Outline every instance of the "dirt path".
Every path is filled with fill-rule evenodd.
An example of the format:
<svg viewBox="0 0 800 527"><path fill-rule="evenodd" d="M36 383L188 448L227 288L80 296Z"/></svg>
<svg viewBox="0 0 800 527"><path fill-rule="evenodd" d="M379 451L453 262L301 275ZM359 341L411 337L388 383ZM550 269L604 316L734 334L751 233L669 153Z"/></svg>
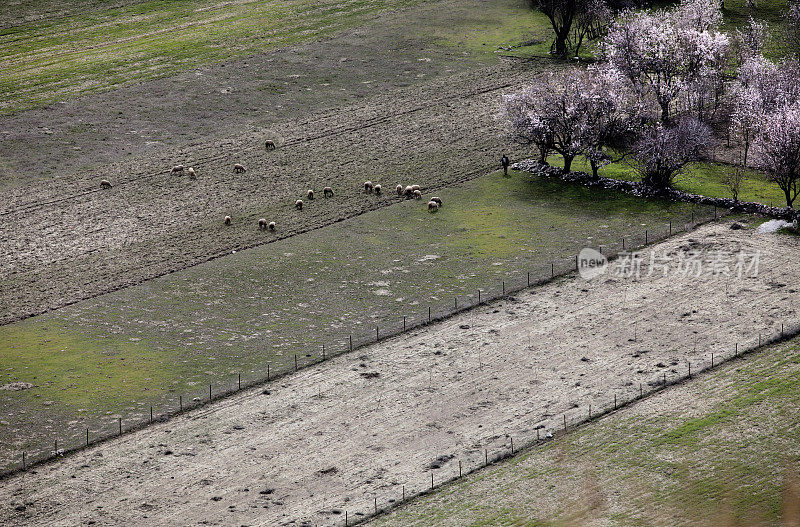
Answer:
<svg viewBox="0 0 800 527"><path fill-rule="evenodd" d="M481 175L494 166L500 150L505 148L501 126L494 116L503 91L524 82L537 68L495 66L372 98L354 106L324 112L289 121L271 130L238 134L228 139L190 145L172 155L135 160L103 171L58 177L29 186L7 189L0 216L0 251L6 256L0 264L0 306L0 323L6 323L130 285L248 247L320 227L397 201L394 185L417 183L428 191ZM337 197L308 204L301 214L293 209L294 202L312 187L319 195L323 186L332 185ZM169 168L178 163L197 168L198 181L168 175ZM379 198L363 195L363 181L381 182L387 191ZM277 221L277 234L267 235L257 229L258 218ZM273 152L263 150L264 137L275 137L281 146ZM103 191L98 187L101 177L111 180L115 188ZM233 174L232 167L237 162L249 167L245 174ZM229 214L234 224L226 229L221 220Z"/></svg>
<svg viewBox="0 0 800 527"><path fill-rule="evenodd" d="M792 237L760 236L719 223L657 245L657 253L702 248L710 255L760 251L759 276L735 281L703 274L700 278L676 279L673 273L635 280L611 277L590 283L578 278L567 279L460 315L441 323L305 370L270 387L267 395L259 388L119 439L0 483L0 515L8 525L78 525L92 521L105 525L287 525L327 525L343 521L341 512L368 513L373 506L373 496L386 500L425 489L433 478L451 477L459 460L468 468L482 462L484 447L494 451L507 445L509 435L520 441L535 435L534 426L559 427L563 412L617 395L628 397L666 372L683 372L687 360L698 361L785 321L796 321L796 292L791 285L800 273L800 242ZM431 470L430 464L443 455L443 468Z"/></svg>

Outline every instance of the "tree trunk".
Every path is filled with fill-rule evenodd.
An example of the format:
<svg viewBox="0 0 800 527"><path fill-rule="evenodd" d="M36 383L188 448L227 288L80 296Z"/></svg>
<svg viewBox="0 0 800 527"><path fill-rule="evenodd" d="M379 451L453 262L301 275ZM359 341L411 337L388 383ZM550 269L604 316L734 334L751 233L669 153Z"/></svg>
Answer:
<svg viewBox="0 0 800 527"><path fill-rule="evenodd" d="M597 179L599 175L598 173L599 169L598 163L592 160L590 162L592 170L592 174L594 179Z"/></svg>
<svg viewBox="0 0 800 527"><path fill-rule="evenodd" d="M571 165L574 158L574 156L563 156L564 164L564 172L566 173L570 173L571 169Z"/></svg>

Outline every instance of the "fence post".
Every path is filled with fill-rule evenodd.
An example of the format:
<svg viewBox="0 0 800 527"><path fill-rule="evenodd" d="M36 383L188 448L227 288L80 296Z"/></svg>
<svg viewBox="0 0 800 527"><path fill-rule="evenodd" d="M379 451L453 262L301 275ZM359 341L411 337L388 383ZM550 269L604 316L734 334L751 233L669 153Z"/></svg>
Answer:
<svg viewBox="0 0 800 527"><path fill-rule="evenodd" d="M527 285L529 288L530 284L530 273L528 270L527 275Z"/></svg>
<svg viewBox="0 0 800 527"><path fill-rule="evenodd" d="M23 451L22 460L22 466L23 470L26 470L26 453L27 452Z"/></svg>
<svg viewBox="0 0 800 527"><path fill-rule="evenodd" d="M642 385L643 384L639 383L640 393L640 398L644 397L643 396Z"/></svg>
<svg viewBox="0 0 800 527"><path fill-rule="evenodd" d="M488 450L489 449L485 448L485 465L488 465Z"/></svg>
<svg viewBox="0 0 800 527"><path fill-rule="evenodd" d="M759 334L758 346L760 347L761 345L761 334Z"/></svg>
<svg viewBox="0 0 800 527"><path fill-rule="evenodd" d="M87 426L86 433L86 445L88 448L89 444L89 429Z"/></svg>
<svg viewBox="0 0 800 527"><path fill-rule="evenodd" d="M212 399L212 386L210 383L209 388L209 401L213 400Z"/></svg>
<svg viewBox="0 0 800 527"><path fill-rule="evenodd" d="M434 487L434 476L432 471L431 473L431 489L435 488Z"/></svg>
<svg viewBox="0 0 800 527"><path fill-rule="evenodd" d="M715 354L711 353L711 366L713 369L714 365L714 355Z"/></svg>
<svg viewBox="0 0 800 527"><path fill-rule="evenodd" d="M58 445L57 440L58 439L54 440L54 455L57 455L58 453Z"/></svg>
<svg viewBox="0 0 800 527"><path fill-rule="evenodd" d="M322 356L324 361L326 357L325 352L325 346L326 345L322 344Z"/></svg>
<svg viewBox="0 0 800 527"><path fill-rule="evenodd" d="M478 304L482 303L481 302L481 291L482 290L478 289Z"/></svg>
<svg viewBox="0 0 800 527"><path fill-rule="evenodd" d="M270 365L268 362L267 367L267 379L269 382L270 378Z"/></svg>
<svg viewBox="0 0 800 527"><path fill-rule="evenodd" d="M691 370L691 364L692 363L688 362L688 377L690 378L692 377Z"/></svg>
<svg viewBox="0 0 800 527"><path fill-rule="evenodd" d="M349 525L348 522L348 513L349 512L345 511L345 526L347 527Z"/></svg>
<svg viewBox="0 0 800 527"><path fill-rule="evenodd" d="M454 297L454 309L458 310L457 298L458 297Z"/></svg>
<svg viewBox="0 0 800 527"><path fill-rule="evenodd" d="M502 281L502 294L505 295L505 283L506 282Z"/></svg>
<svg viewBox="0 0 800 527"><path fill-rule="evenodd" d="M566 432L567 428L566 416L564 413L563 417L564 429Z"/></svg>
<svg viewBox="0 0 800 527"><path fill-rule="evenodd" d="M379 327L380 326L376 325L376 342L380 340L379 333Z"/></svg>
<svg viewBox="0 0 800 527"><path fill-rule="evenodd" d="M350 334L349 337L349 350L352 351L353 349L352 334Z"/></svg>
<svg viewBox="0 0 800 527"><path fill-rule="evenodd" d="M376 516L378 511L377 506L377 497L374 497L374 508L375 514Z"/></svg>
<svg viewBox="0 0 800 527"><path fill-rule="evenodd" d="M672 233L672 223L673 222L669 221L669 234L671 237Z"/></svg>
<svg viewBox="0 0 800 527"><path fill-rule="evenodd" d="M588 407L588 416L590 420L591 418L591 404L589 404Z"/></svg>
<svg viewBox="0 0 800 527"><path fill-rule="evenodd" d="M459 459L459 477L462 477L462 463Z"/></svg>
<svg viewBox="0 0 800 527"><path fill-rule="evenodd" d="M241 390L241 373L238 373L238 389Z"/></svg>
<svg viewBox="0 0 800 527"><path fill-rule="evenodd" d="M575 260L575 266L576 271L578 270L579 266L579 257L576 253Z"/></svg>
<svg viewBox="0 0 800 527"><path fill-rule="evenodd" d="M431 308L429 305L428 312L428 322L430 325L431 321Z"/></svg>
<svg viewBox="0 0 800 527"><path fill-rule="evenodd" d="M618 395L614 394L614 408L616 411L617 407L617 396Z"/></svg>
<svg viewBox="0 0 800 527"><path fill-rule="evenodd" d="M152 424L153 420L153 408L154 407L150 406L150 424Z"/></svg>
<svg viewBox="0 0 800 527"><path fill-rule="evenodd" d="M298 369L298 365L297 354L294 354L294 369L296 373Z"/></svg>
<svg viewBox="0 0 800 527"><path fill-rule="evenodd" d="M179 408L182 413L183 410L182 399L182 395L180 395L179 398Z"/></svg>
<svg viewBox="0 0 800 527"><path fill-rule="evenodd" d="M663 375L663 383L666 388L666 372L664 372Z"/></svg>
<svg viewBox="0 0 800 527"><path fill-rule="evenodd" d="M118 418L119 431L119 435L122 435L122 417Z"/></svg>
<svg viewBox="0 0 800 527"><path fill-rule="evenodd" d="M403 330L405 333L406 329L406 316L403 316Z"/></svg>
<svg viewBox="0 0 800 527"><path fill-rule="evenodd" d="M645 230L645 245L649 244L648 243L648 230Z"/></svg>
<svg viewBox="0 0 800 527"><path fill-rule="evenodd" d="M735 343L735 356L738 356L738 343L739 342Z"/></svg>
<svg viewBox="0 0 800 527"><path fill-rule="evenodd" d="M554 262L551 262L551 279L554 278Z"/></svg>
<svg viewBox="0 0 800 527"><path fill-rule="evenodd" d="M625 239L623 235L622 240L622 248L624 251L625 247Z"/></svg>
<svg viewBox="0 0 800 527"><path fill-rule="evenodd" d="M402 485L402 499L404 502L405 498L405 487L406 486Z"/></svg>
<svg viewBox="0 0 800 527"><path fill-rule="evenodd" d="M510 437L511 443L511 450L512 456L514 453L514 448L513 441L513 437Z"/></svg>

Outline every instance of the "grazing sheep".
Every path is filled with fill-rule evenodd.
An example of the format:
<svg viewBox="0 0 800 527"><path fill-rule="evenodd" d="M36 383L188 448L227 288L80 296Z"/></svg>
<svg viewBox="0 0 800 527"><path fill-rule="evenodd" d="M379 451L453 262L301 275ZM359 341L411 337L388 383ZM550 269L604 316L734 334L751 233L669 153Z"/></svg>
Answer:
<svg viewBox="0 0 800 527"><path fill-rule="evenodd" d="M173 174L183 174L185 166L181 164L173 166L170 172L171 176Z"/></svg>
<svg viewBox="0 0 800 527"><path fill-rule="evenodd" d="M190 179L195 180L197 179L197 176L195 171L193 167L190 167L188 170L188 175Z"/></svg>
<svg viewBox="0 0 800 527"><path fill-rule="evenodd" d="M295 201L295 208L298 210L302 210L303 206L303 201L299 199Z"/></svg>
<svg viewBox="0 0 800 527"><path fill-rule="evenodd" d="M108 189L112 188L112 185L108 180L104 179L102 181L101 179L100 185L102 189Z"/></svg>
<svg viewBox="0 0 800 527"><path fill-rule="evenodd" d="M376 184L374 187L374 191L376 195L380 195L382 191L382 187L380 184Z"/></svg>
<svg viewBox="0 0 800 527"><path fill-rule="evenodd" d="M413 188L410 186L406 186L404 190L404 194L408 197L411 197L413 194Z"/></svg>
<svg viewBox="0 0 800 527"><path fill-rule="evenodd" d="M442 206L442 202L441 198L435 196L430 198L430 201L433 201L437 203L438 204L438 208Z"/></svg>
<svg viewBox="0 0 800 527"><path fill-rule="evenodd" d="M400 184L399 183L396 187L396 191L398 195L398 196L402 196L404 190L402 185Z"/></svg>
<svg viewBox="0 0 800 527"><path fill-rule="evenodd" d="M421 199L422 195L421 191L417 190L413 191L413 193L414 199Z"/></svg>
<svg viewBox="0 0 800 527"><path fill-rule="evenodd" d="M420 186L415 184L416 185L412 185L412 190L415 191L421 191L421 187Z"/></svg>
<svg viewBox="0 0 800 527"><path fill-rule="evenodd" d="M276 223L273 221L269 223L268 227L270 231L275 231L276 227Z"/></svg>
<svg viewBox="0 0 800 527"><path fill-rule="evenodd" d="M365 193L372 193L374 188L373 184L371 181L367 181L364 183L364 187Z"/></svg>
<svg viewBox="0 0 800 527"><path fill-rule="evenodd" d="M234 165L234 170L233 168L234 173L242 173L246 172L246 168L242 165L238 163Z"/></svg>
<svg viewBox="0 0 800 527"><path fill-rule="evenodd" d="M265 230L267 227L268 223L266 219L262 218L258 220L259 231L260 230Z"/></svg>
<svg viewBox="0 0 800 527"><path fill-rule="evenodd" d="M432 213L438 211L439 205L436 201L432 200L428 202L428 211Z"/></svg>
<svg viewBox="0 0 800 527"><path fill-rule="evenodd" d="M307 192L307 197L309 200L313 200L314 198L314 191L311 189L310 188Z"/></svg>
<svg viewBox="0 0 800 527"><path fill-rule="evenodd" d="M229 216L225 216L224 220L224 224L227 225L231 225L232 221L231 217Z"/></svg>
<svg viewBox="0 0 800 527"><path fill-rule="evenodd" d="M325 187L323 191L325 199L326 198L335 196L334 195L334 193L331 187Z"/></svg>
<svg viewBox="0 0 800 527"><path fill-rule="evenodd" d="M265 141L265 148L268 150L272 150L276 149L276 145L274 141L269 139Z"/></svg>

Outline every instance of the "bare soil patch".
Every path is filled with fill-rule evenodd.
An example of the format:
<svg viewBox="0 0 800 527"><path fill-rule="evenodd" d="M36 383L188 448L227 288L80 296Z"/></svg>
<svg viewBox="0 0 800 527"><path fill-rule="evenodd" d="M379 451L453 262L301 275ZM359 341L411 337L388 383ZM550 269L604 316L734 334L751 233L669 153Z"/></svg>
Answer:
<svg viewBox="0 0 800 527"><path fill-rule="evenodd" d="M712 251L762 251L758 277L735 281L707 275L683 280L658 274L638 280L611 278L594 283L573 277L479 308L441 323L326 362L263 389L252 390L188 414L1 482L0 509L8 525L75 524L95 520L107 525L169 525L179 523L274 525L341 522L343 509L353 515L370 513L375 496L383 502L400 497L403 484L408 494L428 488L432 470L435 479L453 477L456 460L468 467L482 463L485 447L493 451L535 434L538 424L549 430L559 427L563 414L597 400L607 401L614 393L626 398L667 372L674 376L688 361L706 360L711 352L732 349L735 343L796 317L794 281L800 271L797 239L730 230L728 224L714 224L655 246L654 250L673 252L700 244ZM11 503L25 502L24 510L11 509Z"/></svg>

